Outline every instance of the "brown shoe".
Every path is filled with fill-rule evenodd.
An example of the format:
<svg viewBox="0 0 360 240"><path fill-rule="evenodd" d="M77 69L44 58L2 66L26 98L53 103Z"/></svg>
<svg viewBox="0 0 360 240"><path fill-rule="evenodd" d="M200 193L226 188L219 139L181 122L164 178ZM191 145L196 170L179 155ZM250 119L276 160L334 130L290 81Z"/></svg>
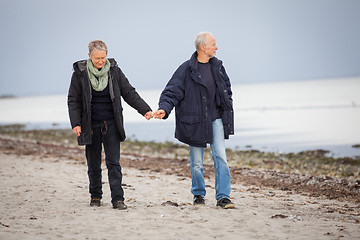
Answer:
<svg viewBox="0 0 360 240"><path fill-rule="evenodd" d="M123 201L118 201L113 203L113 207L114 209L123 210L127 209L127 207L124 203Z"/></svg>
<svg viewBox="0 0 360 240"><path fill-rule="evenodd" d="M101 200L97 198L93 198L92 200L91 198L90 205L91 206L93 206L100 207L101 203Z"/></svg>

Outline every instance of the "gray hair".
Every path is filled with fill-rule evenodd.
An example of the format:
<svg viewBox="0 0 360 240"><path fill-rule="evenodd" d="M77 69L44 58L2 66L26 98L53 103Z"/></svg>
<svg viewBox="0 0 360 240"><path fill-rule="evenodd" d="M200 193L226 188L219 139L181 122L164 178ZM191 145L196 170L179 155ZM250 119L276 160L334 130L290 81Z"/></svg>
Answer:
<svg viewBox="0 0 360 240"><path fill-rule="evenodd" d="M88 45L90 57L92 55L93 51L106 51L106 55L108 51L107 48L106 43L101 40L95 40L91 41Z"/></svg>
<svg viewBox="0 0 360 240"><path fill-rule="evenodd" d="M195 42L194 42L196 50L199 50L201 45L206 45L207 43L207 36L209 35L213 36L213 34L209 32L202 32L198 33L198 34L195 39Z"/></svg>

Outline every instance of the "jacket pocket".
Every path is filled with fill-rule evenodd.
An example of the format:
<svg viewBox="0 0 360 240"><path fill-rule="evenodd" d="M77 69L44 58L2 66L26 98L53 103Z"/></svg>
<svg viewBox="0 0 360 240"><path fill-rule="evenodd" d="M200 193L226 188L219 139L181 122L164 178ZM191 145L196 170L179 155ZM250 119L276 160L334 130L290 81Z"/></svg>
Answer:
<svg viewBox="0 0 360 240"><path fill-rule="evenodd" d="M183 116L182 116L180 121L185 124L192 124L199 123L200 121L200 115L198 114L183 114Z"/></svg>
<svg viewBox="0 0 360 240"><path fill-rule="evenodd" d="M178 127L180 129L178 129L180 134L187 139L192 140L196 140L194 141L201 139L201 134L200 119L200 115L198 114L183 114L181 117Z"/></svg>
<svg viewBox="0 0 360 240"><path fill-rule="evenodd" d="M82 146L83 145L88 145L92 143L92 139L91 132L89 131L83 131L83 129L79 137L78 138L78 145Z"/></svg>

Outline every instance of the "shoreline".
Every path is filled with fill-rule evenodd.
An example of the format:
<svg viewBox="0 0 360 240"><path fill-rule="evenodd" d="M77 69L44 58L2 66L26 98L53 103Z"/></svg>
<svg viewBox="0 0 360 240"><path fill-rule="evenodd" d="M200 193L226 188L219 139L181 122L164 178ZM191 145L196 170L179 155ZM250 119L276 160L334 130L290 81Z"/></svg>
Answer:
<svg viewBox="0 0 360 240"><path fill-rule="evenodd" d="M266 144L257 143L253 144L247 144L243 142L238 143L239 137L231 135L230 140L226 141L226 148L232 151L255 151L264 153L279 154L300 154L310 152L322 152L325 157L338 158L345 158L360 159L360 143L344 144L308 144L292 142L294 143L283 142L275 144L270 141ZM157 134L156 140L151 133L147 133L148 125L148 121L143 124L135 123L126 123L125 127L126 133L132 133L128 135L126 141L162 144L186 145L180 142L172 136L174 129L173 123L152 124L152 129L156 129ZM0 133L26 131L66 131L70 129L69 123L46 123L6 124L0 124ZM255 141L251 137L247 140L250 142ZM157 129L158 126L161 125L161 129ZM9 127L10 131L4 130ZM142 136L140 140L138 136Z"/></svg>
<svg viewBox="0 0 360 240"><path fill-rule="evenodd" d="M233 101L234 105L235 134L226 142L226 146L234 151L239 150L257 150L262 152L283 153L296 153L309 150L327 150L331 152L326 156L336 158L360 156L360 148L352 148L351 146L360 144L360 128L357 120L360 119L360 98L358 93L360 89L360 78L341 78L337 79L317 79L306 81L285 82L253 84L236 84L232 86L234 97ZM1 124L21 123L32 128L26 130L70 128L68 110L66 103L67 95L63 94L26 97L21 97L13 99L2 99L0 106L0 120ZM178 143L174 138L175 114L170 114L168 121L147 121L127 104L123 104L125 120L125 129L129 140L149 142L159 142L163 143L167 141ZM155 109L158 104L158 97L163 89L144 89L138 91L146 102Z"/></svg>
<svg viewBox="0 0 360 240"><path fill-rule="evenodd" d="M275 145L271 147L271 143L266 146L259 144L243 144L241 147L237 144L233 142L235 141L231 139L226 141L226 148L232 151L252 151L275 154L301 154L313 152L322 152L324 157L337 158L345 158L360 159L360 143L329 145L320 144L304 147L293 147L298 144L293 143L292 145L281 143L285 147L281 150ZM69 123L50 123L44 124L46 123L6 124L0 124L0 134L12 134L21 132L52 131L71 131L70 128ZM146 134L146 130L148 127L145 121L145 126L139 125L139 123L127 123L125 127L126 132L130 132L125 141L130 142L137 142L161 144L165 144L182 145L187 146L173 137L165 136L160 137L163 141L155 140ZM135 131L144 133L143 136L144 139L138 139L137 134L134 134ZM173 126L170 130L168 126L164 128L172 133L174 131ZM346 150L338 150L337 153L328 149L348 149ZM353 153L351 154L339 153L345 151ZM161 130L164 130L163 126ZM231 136L233 139L235 136ZM170 124L167 125L174 125Z"/></svg>

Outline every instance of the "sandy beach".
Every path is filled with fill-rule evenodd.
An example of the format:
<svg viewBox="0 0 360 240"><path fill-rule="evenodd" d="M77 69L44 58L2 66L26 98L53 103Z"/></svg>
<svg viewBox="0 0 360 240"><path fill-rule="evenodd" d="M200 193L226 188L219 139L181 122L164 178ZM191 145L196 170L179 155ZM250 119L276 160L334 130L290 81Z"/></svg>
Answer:
<svg viewBox="0 0 360 240"><path fill-rule="evenodd" d="M129 165L125 160L130 158L125 153L122 160L124 178L123 182L128 209L124 211L112 209L106 168L103 163L103 199L101 207L89 207L87 169L81 148L61 149L57 146L43 145L39 143L27 143L28 147L23 147L21 142L15 142L10 148L9 141L1 141L0 155L1 167L0 173L1 189L0 239L360 239L360 208L358 200L332 199L328 197L287 190L281 190L261 185L245 183L241 184L236 182L232 184L232 199L236 206L232 211L215 207L214 177L210 176L206 179L207 190L206 207L192 207L192 196L190 192L190 177L186 174L172 174L164 169L147 168L135 163L146 161L139 157Z"/></svg>

